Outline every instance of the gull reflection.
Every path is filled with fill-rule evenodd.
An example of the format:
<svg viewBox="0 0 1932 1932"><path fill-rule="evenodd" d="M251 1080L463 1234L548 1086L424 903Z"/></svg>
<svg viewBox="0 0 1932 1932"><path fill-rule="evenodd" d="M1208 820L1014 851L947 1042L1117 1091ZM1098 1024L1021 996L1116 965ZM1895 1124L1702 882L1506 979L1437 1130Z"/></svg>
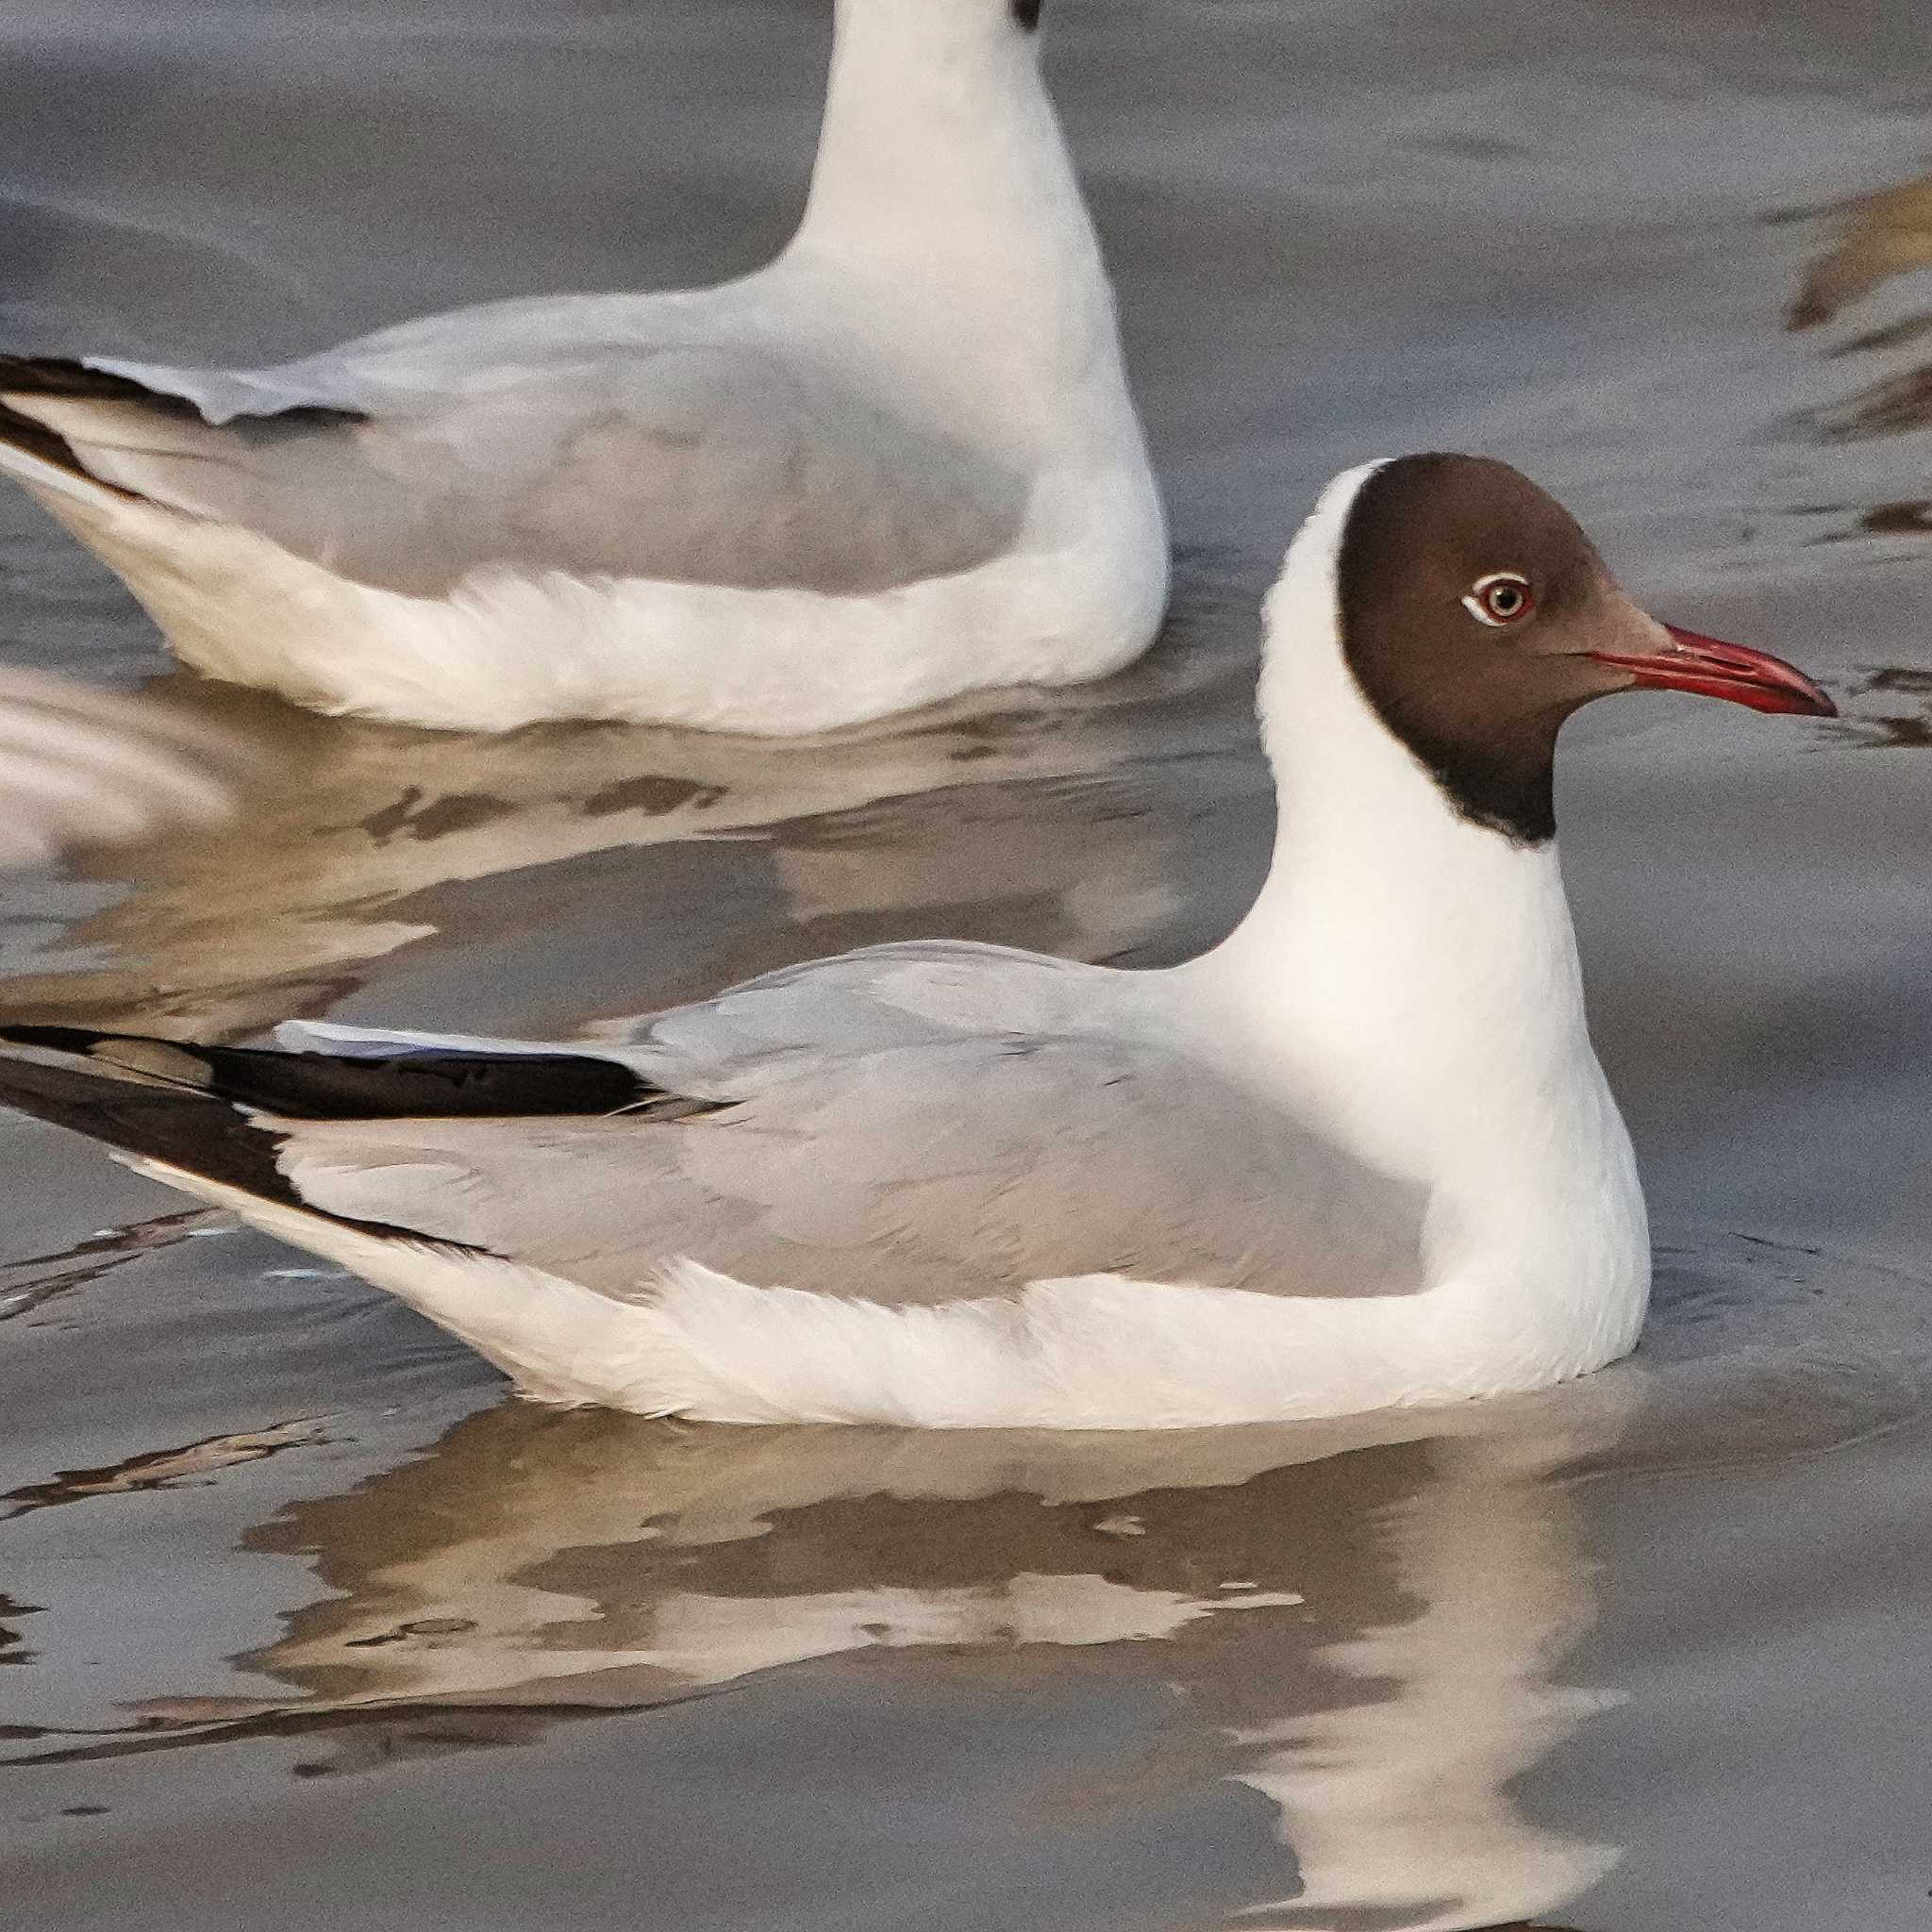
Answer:
<svg viewBox="0 0 1932 1932"><path fill-rule="evenodd" d="M1787 317L1792 329L1803 329L1830 322L1844 308L1867 297L1893 277L1932 266L1932 175L1853 201L1834 244L1811 261Z"/></svg>
<svg viewBox="0 0 1932 1932"><path fill-rule="evenodd" d="M1324 1650L1324 1662L1343 1680L1365 1687L1399 1686L1395 1696L1335 1704L1243 1734L1270 1755L1243 1779L1280 1805L1303 1889L1273 1924L1332 1925L1338 1914L1378 1908L1382 1924L1432 1932L1530 1916L1576 1896L1613 1867L1617 1850L1535 1826L1520 1815L1509 1788L1615 1695L1552 1683L1551 1672L1592 1620L1592 1595L1565 1509L1549 1507L1548 1442L1490 1438L1437 1446L1433 1484L1392 1506L1388 1525L1397 1584L1418 1613L1372 1626Z"/></svg>
<svg viewBox="0 0 1932 1932"><path fill-rule="evenodd" d="M436 974L447 951L470 993L485 987L527 1024L532 1003L558 1002L561 1024L598 1006L624 1011L697 992L786 957L948 924L976 936L1092 957L1127 955L1171 930L1188 864L1179 841L1219 792L1258 793L1242 657L1253 616L1225 559L1194 558L1167 644L1127 675L1078 692L1016 692L928 714L911 725L791 743L622 725L553 727L486 739L303 716L258 696L174 677L169 693L206 721L236 724L270 750L276 769L232 827L158 841L98 863L92 876L136 889L66 935L96 970L17 974L5 987L10 1011L236 1033L327 1008L383 968ZM556 936L575 920L584 928L574 956L608 988L555 985ZM1231 919L1250 882L1230 874L1224 889Z"/></svg>
<svg viewBox="0 0 1932 1932"><path fill-rule="evenodd" d="M1828 324L1895 279L1932 268L1932 175L1925 175L1852 203L1834 243L1810 263L1787 315L1788 326L1797 331ZM1807 413L1804 421L1812 433L1828 441L1845 442L1905 433L1932 422L1932 365L1920 364L1875 378L1846 397ZM1932 314L1920 311L1880 324L1834 347L1832 357L1857 356L1901 348L1932 333ZM1882 506L1876 514L1911 512L1912 504Z"/></svg>
<svg viewBox="0 0 1932 1932"><path fill-rule="evenodd" d="M1616 1852L1528 1821L1516 1782L1606 1700L1552 1679L1592 1617L1591 1588L1565 1470L1605 1450L1621 1433L1632 1380L1612 1375L1549 1399L1343 1424L1148 1436L915 1435L852 1429L717 1430L509 1404L464 1419L421 1458L335 1498L296 1503L248 1538L248 1547L310 1557L328 1596L291 1616L279 1641L239 1661L304 1693L291 1703L151 1703L149 1722L195 1729L275 1717L333 1737L340 1771L516 1737L569 1714L670 1700L774 1668L835 1657L902 1670L938 1650L951 1670L1014 1663L1141 1676L1178 1690L1182 1745L1157 1755L1175 1781L1250 1788L1276 1808L1280 1889L1241 1915L1252 1926L1478 1927L1557 1907L1603 1875ZM375 1730L385 1707L397 1715L395 1738Z"/></svg>

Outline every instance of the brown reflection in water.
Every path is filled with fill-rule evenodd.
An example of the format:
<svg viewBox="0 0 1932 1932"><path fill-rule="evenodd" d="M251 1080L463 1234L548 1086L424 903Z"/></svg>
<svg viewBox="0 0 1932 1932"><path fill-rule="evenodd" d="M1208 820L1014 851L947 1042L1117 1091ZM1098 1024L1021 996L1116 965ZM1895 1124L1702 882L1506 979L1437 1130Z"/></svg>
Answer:
<svg viewBox="0 0 1932 1932"><path fill-rule="evenodd" d="M157 1216L143 1222L93 1234L57 1253L25 1257L0 1266L0 1284L8 1279L25 1279L27 1285L15 1291L0 1286L0 1323L21 1318L75 1290L98 1279L136 1257L175 1245L218 1218L210 1209L192 1208Z"/></svg>
<svg viewBox="0 0 1932 1932"><path fill-rule="evenodd" d="M29 1648L23 1634L8 1622L0 1622L0 1666L27 1664L33 1661L36 1654ZM10 1619L38 1613L42 1607L19 1602L4 1592L0 1592L0 1619ZM5 1727L0 1727L0 1737L8 1734Z"/></svg>
<svg viewBox="0 0 1932 1932"><path fill-rule="evenodd" d="M1796 331L1824 324L1894 276L1932 265L1932 175L1855 201L1833 246L1812 261L1787 315L1788 325Z"/></svg>
<svg viewBox="0 0 1932 1932"><path fill-rule="evenodd" d="M1932 175L1855 202L1833 246L1811 262L1787 315L1787 326L1798 331L1825 324L1895 277L1932 266ZM1828 441L1857 441L1903 433L1932 423L1932 366L1923 366L1880 379L1839 402L1808 413L1801 420L1809 432ZM1917 340L1932 329L1932 316L1918 315L1867 332L1831 352L1838 357L1891 349Z"/></svg>
<svg viewBox="0 0 1932 1932"><path fill-rule="evenodd" d="M722 841L765 848L776 896L796 909L794 954L819 947L801 926L900 914L914 932L924 906L1004 903L1032 911L1003 939L1095 958L1129 952L1170 925L1186 863L1128 774L1204 757L1248 758L1255 572L1234 557L1200 551L1179 560L1177 603L1162 645L1122 677L1063 692L1022 691L965 701L891 725L797 742L617 725L546 726L490 739L309 717L265 697L177 676L167 681L176 698L261 741L280 769L231 827L97 858L90 875L127 882L135 891L68 935L71 944L106 953L105 967L14 975L0 991L6 1011L218 1034L252 1033L284 1017L323 1012L403 950L459 940L472 961L471 981L490 982L496 958L575 916L608 927L612 892L649 900L663 848ZM902 850L908 801L930 800L920 844ZM622 874L584 862L622 853L641 856ZM752 856L735 853L732 878L764 877ZM768 932L774 915L764 908L748 925Z"/></svg>
<svg viewBox="0 0 1932 1932"><path fill-rule="evenodd" d="M1911 499L1876 505L1865 511L1858 520L1861 529L1874 534L1932 534L1932 500Z"/></svg>
<svg viewBox="0 0 1932 1932"><path fill-rule="evenodd" d="M1932 671L1907 667L1886 667L1859 673L1859 679L1841 705L1841 715L1824 727L1827 734L1868 749L1932 749ZM1867 708L1861 701L1875 697L1882 701L1885 708Z"/></svg>
<svg viewBox="0 0 1932 1932"><path fill-rule="evenodd" d="M161 1488L180 1480L203 1478L225 1468L264 1459L287 1448L322 1440L319 1423L301 1418L262 1430L223 1434L170 1450L146 1452L100 1468L58 1472L52 1479L17 1488L0 1496L0 1524L40 1509L107 1495L117 1495Z"/></svg>
<svg viewBox="0 0 1932 1932"><path fill-rule="evenodd" d="M1851 441L1905 433L1932 424L1932 368L1922 368L1879 381L1842 401L1807 413L1801 421L1811 433L1827 441Z"/></svg>
<svg viewBox="0 0 1932 1932"><path fill-rule="evenodd" d="M1241 1917L1256 1927L1488 1928L1564 1904L1609 1869L1615 1851L1528 1822L1513 1785L1605 1701L1551 1678L1593 1615L1570 1490L1555 1473L1606 1450L1621 1432L1629 1393L1613 1378L1543 1401L1291 1429L1232 1429L1174 1436L909 1435L858 1429L721 1430L508 1404L460 1422L425 1457L335 1498L296 1503L246 1539L247 1548L310 1558L329 1595L290 1617L278 1641L239 1661L303 1692L295 1701L150 1700L142 1732L32 1757L94 1757L299 1729L316 1739L301 1775L346 1774L425 1754L527 1740L557 1722L716 1691L784 1665L946 1672L1023 1688L1049 1674L1143 1674L1180 1692L1174 1721L1139 1774L1187 1789L1239 1782L1274 1804L1283 1842L1280 1893Z"/></svg>

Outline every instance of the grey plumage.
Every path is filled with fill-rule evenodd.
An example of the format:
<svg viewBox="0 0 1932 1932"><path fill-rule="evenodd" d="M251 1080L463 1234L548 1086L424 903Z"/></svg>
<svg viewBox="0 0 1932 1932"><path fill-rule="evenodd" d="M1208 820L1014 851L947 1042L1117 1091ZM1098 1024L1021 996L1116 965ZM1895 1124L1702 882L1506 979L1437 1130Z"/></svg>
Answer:
<svg viewBox="0 0 1932 1932"><path fill-rule="evenodd" d="M503 1256L618 1297L647 1291L663 1264L689 1255L758 1286L791 1287L908 1307L1020 1291L1029 1281L1094 1273L1306 1296L1407 1292L1420 1288L1420 1193L1368 1171L1314 1131L1160 1038L1131 975L990 946L928 941L874 948L769 974L710 999L645 1018L619 1043L568 1047L291 1027L284 1040L369 1064L369 1079L303 1082L306 1093L364 1092L389 1058L403 1083L413 1053L450 1068L459 1056L571 1055L615 1061L641 1077L648 1099L599 1115L378 1118L255 1116L296 1197L322 1213ZM154 1061L108 1037L92 1047L92 1066L141 1072Z"/></svg>
<svg viewBox="0 0 1932 1932"><path fill-rule="evenodd" d="M71 468L161 506L251 531L345 577L382 590L437 597L476 573L515 572L864 594L969 569L1010 549L1025 512L1025 484L944 434L891 408L838 366L819 366L795 346L728 341L635 340L565 306L541 319L553 340L508 338L493 310L446 323L433 344L419 344L408 328L255 377L125 365L104 372L55 362L0 367L0 400L8 415L59 440Z"/></svg>
<svg viewBox="0 0 1932 1932"><path fill-rule="evenodd" d="M660 1127L616 1115L598 1121L314 1123L291 1134L288 1160L309 1195L336 1211L419 1226L621 1294L649 1283L656 1262L690 1254L747 1280L912 1305L1013 1291L1035 1279L1100 1272L1304 1295L1412 1291L1420 1283L1418 1191L1364 1170L1324 1139L1139 1027L1132 976L982 945L916 943L880 947L773 974L709 1000L641 1021L629 1043L603 1048L666 1091L733 1105Z"/></svg>

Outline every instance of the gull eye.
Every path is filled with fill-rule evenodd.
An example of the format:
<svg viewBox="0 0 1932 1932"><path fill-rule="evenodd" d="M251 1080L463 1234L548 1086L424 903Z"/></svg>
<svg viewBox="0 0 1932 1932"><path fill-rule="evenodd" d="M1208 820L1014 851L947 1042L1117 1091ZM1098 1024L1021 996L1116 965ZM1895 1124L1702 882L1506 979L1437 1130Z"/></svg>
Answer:
<svg viewBox="0 0 1932 1932"><path fill-rule="evenodd" d="M1503 627L1521 622L1534 608L1534 598L1527 579L1516 572L1503 571L1488 574L1476 580L1461 602L1474 619L1492 627Z"/></svg>

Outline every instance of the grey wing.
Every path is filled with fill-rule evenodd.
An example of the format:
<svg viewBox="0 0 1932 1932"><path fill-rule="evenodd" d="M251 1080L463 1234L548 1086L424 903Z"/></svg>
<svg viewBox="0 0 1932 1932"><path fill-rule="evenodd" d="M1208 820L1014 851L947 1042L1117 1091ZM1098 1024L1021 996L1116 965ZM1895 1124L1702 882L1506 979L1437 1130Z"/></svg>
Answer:
<svg viewBox="0 0 1932 1932"><path fill-rule="evenodd" d="M663 1090L705 1099L743 1100L812 1067L897 1049L995 1038L1133 1034L1142 1010L1140 975L1068 959L977 941L932 940L888 942L778 968L701 1000L615 1024L597 1041L536 1041L291 1021L276 1028L277 1043L290 1051L368 1058L427 1050L487 1054L593 1054L617 1061Z"/></svg>
<svg viewBox="0 0 1932 1932"><path fill-rule="evenodd" d="M1012 1037L1111 1036L1134 1030L1141 1006L1136 974L986 942L911 940L886 943L776 969L695 1003L641 1017L611 1049L643 1076L682 1091L740 1099L814 1063L829 1046L844 1058L909 1047Z"/></svg>
<svg viewBox="0 0 1932 1932"><path fill-rule="evenodd" d="M325 1210L478 1245L621 1296L647 1288L661 1266L684 1255L758 1286L802 1288L907 1306L1015 1291L1033 1280L1092 1273L1298 1295L1408 1292L1420 1286L1421 1209L1418 1191L1366 1170L1307 1128L1164 1048L1116 1041L1013 1035L940 1040L800 1064L738 1102L668 1120L647 1110L598 1120L291 1122L281 1161L304 1197Z"/></svg>
<svg viewBox="0 0 1932 1932"><path fill-rule="evenodd" d="M43 673L0 668L0 864L19 865L53 858L75 848L136 841L175 825L216 823L233 809L235 785L250 762L243 743L152 702L112 694Z"/></svg>
<svg viewBox="0 0 1932 1932"><path fill-rule="evenodd" d="M37 393L18 372L0 382L0 406L60 440L75 465L98 481L190 514L242 526L358 582L412 594L438 595L479 571L546 572L857 595L968 569L1009 549L1024 518L1024 483L941 435L904 420L856 384L763 347L669 341L555 346L526 361L486 362L421 387L376 384L377 401L358 408L356 382L320 370L303 402L285 373L264 394L261 412L212 422L183 399L208 385L187 372L152 396L126 375L74 373Z"/></svg>

